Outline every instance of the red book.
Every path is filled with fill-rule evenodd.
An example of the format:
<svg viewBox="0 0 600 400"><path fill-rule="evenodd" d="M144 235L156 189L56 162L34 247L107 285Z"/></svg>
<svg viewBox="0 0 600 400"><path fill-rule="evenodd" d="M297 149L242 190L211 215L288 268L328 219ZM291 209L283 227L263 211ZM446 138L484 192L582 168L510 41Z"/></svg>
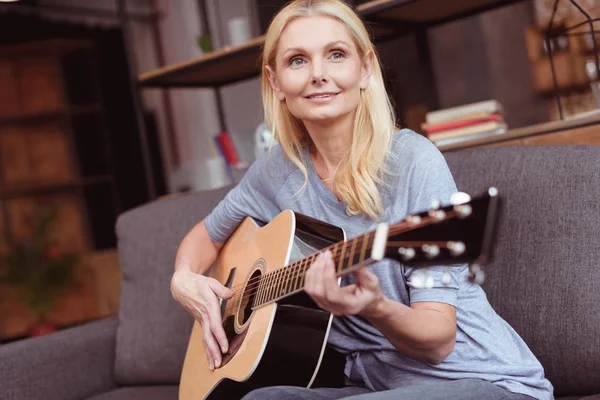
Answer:
<svg viewBox="0 0 600 400"><path fill-rule="evenodd" d="M221 132L217 137L225 158L229 165L238 165L240 162L239 158L232 140L228 133L229 132Z"/></svg>
<svg viewBox="0 0 600 400"><path fill-rule="evenodd" d="M497 113L486 117L451 121L432 125L425 125L423 128L427 134L429 134L443 131L465 127L482 123L486 122L497 121L501 121L503 117L502 114L497 114Z"/></svg>

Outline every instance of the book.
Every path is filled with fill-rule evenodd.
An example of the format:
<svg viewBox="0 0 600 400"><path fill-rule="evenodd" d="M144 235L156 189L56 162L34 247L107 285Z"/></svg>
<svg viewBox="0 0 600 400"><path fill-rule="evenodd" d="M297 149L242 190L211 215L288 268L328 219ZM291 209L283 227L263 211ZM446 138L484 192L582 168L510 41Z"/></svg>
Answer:
<svg viewBox="0 0 600 400"><path fill-rule="evenodd" d="M478 124L486 122L497 121L502 121L504 117L500 114L494 113L495 114L483 113L484 115L480 117L460 119L444 122L437 124L422 124L421 127L425 132L427 134L429 134L441 132L459 128Z"/></svg>
<svg viewBox="0 0 600 400"><path fill-rule="evenodd" d="M506 123L501 121L491 121L464 127L435 133L428 135L428 138L433 141L452 138L484 132L491 131L503 128L507 129Z"/></svg>
<svg viewBox="0 0 600 400"><path fill-rule="evenodd" d="M507 132L507 128L501 128L496 130L480 132L469 135L460 136L452 138L437 140L432 142L437 146L443 146L461 143L466 142L473 140L487 137L492 136L504 134Z"/></svg>
<svg viewBox="0 0 600 400"><path fill-rule="evenodd" d="M440 123L458 119L464 119L468 115L482 112L503 114L503 106L496 100L488 100L480 102L467 104L459 106L433 111L426 114L426 124L438 124Z"/></svg>

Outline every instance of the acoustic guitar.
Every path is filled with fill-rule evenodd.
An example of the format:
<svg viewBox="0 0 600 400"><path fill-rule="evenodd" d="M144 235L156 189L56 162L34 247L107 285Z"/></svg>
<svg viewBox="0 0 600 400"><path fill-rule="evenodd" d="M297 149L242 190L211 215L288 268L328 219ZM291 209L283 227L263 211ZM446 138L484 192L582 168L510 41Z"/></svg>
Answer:
<svg viewBox="0 0 600 400"><path fill-rule="evenodd" d="M220 299L223 326L230 344L228 352L224 354L220 368L210 371L203 343L202 326L196 320L192 330L181 375L179 398L184 400L240 398L253 389L275 385L287 385L309 387L339 387L344 385L343 369L344 357L326 345L333 316L317 306L303 290L305 273L318 254L326 249L331 251L338 278L386 258L396 259L401 266L417 268L412 286L429 287L434 283L427 276L427 267L432 265L452 267L469 264L469 279L481 283L483 279L483 264L490 260L495 240L500 197L494 187L473 200L466 193L457 193L450 205L441 208L439 202L430 209L393 224L380 223L374 230L347 241L343 229L289 210L284 210L268 223L250 217L246 217L225 243L209 275L236 292L230 300Z"/></svg>

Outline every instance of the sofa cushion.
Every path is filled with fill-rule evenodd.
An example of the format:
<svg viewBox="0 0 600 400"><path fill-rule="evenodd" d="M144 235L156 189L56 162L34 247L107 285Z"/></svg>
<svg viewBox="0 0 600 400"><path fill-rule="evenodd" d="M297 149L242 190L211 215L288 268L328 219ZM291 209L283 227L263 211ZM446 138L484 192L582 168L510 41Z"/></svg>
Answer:
<svg viewBox="0 0 600 400"><path fill-rule="evenodd" d="M159 386L137 387L128 387L117 389L89 399L90 400L178 400L178 386L172 385L174 386Z"/></svg>
<svg viewBox="0 0 600 400"><path fill-rule="evenodd" d="M486 268L486 280L483 285L495 310L515 328L545 367L546 375L555 387L556 395L571 394L600 394L600 202L600 146L570 146L542 147L525 146L521 147L491 147L444 153L459 189L473 195L495 185L504 199L504 207L494 259Z"/></svg>
<svg viewBox="0 0 600 400"><path fill-rule="evenodd" d="M119 260L122 271L121 296L116 345L115 378L119 385L178 384L189 337L194 320L173 298L170 291L170 280L172 276L177 249L183 238L193 226L206 216L225 195L230 188L224 188L215 191L195 193L156 201L129 211L119 216L116 228L118 240Z"/></svg>

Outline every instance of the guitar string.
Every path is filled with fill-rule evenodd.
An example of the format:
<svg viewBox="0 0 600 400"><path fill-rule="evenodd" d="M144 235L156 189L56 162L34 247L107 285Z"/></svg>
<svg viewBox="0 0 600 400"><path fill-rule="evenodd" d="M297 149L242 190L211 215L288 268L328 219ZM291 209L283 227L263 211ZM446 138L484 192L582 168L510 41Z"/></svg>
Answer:
<svg viewBox="0 0 600 400"><path fill-rule="evenodd" d="M266 301L261 301L261 304L268 302L275 298L279 297L296 290L301 289L304 285L296 287L299 277L298 273L303 271L292 271L281 281L274 282L274 285L269 284L268 286L259 290L267 290L267 291L275 289L274 293L278 293L278 289L284 288L287 293L283 293L272 298L268 295ZM231 297L230 303L237 307L237 300L242 301L251 298L258 290L250 290L239 292L244 294L242 297L238 296ZM447 248L446 243L448 242L428 242L428 244L434 243L439 245L440 247ZM393 247L404 247L406 243L398 242L402 244L390 246ZM344 255L343 261L350 260L350 257L345 257ZM354 260L356 256L352 256L352 260ZM288 286L290 282L293 286ZM362 259L358 262L364 261ZM293 287L295 289L290 290ZM230 307L226 307L227 310Z"/></svg>
<svg viewBox="0 0 600 400"><path fill-rule="evenodd" d="M282 267L268 273L249 280L235 286L236 289L246 284L245 290L234 290L234 294L228 303L233 303L236 299L243 300L251 297L261 290L266 290L268 291L282 287L287 288L288 283L296 282L301 275L306 272L307 261L311 258L313 258L311 265L319 254L332 249L332 256L334 263L351 259L345 253L342 260L334 260L341 252L346 252L347 245L356 241L355 247L364 244L364 239L370 240L370 236L374 236L377 231L372 231L348 241L338 242L327 247L314 254L287 267ZM262 280L269 274L278 272L286 277L280 280L281 277L276 277L274 281L261 289L258 288ZM390 229L389 234L393 235L402 233L407 220L403 223L399 223L396 227ZM416 247L412 244L416 241L396 241L393 243L404 243L401 245L396 244L392 247ZM422 217L421 225L433 218L431 217ZM446 214L453 216L451 211ZM244 296L240 298L240 294L244 294ZM428 245L433 242L427 242ZM342 246L339 250L340 243Z"/></svg>
<svg viewBox="0 0 600 400"><path fill-rule="evenodd" d="M272 272L282 271L289 268L289 271L283 271L291 276L287 276L282 280L278 280L279 277L262 289L268 292L277 289L282 284L297 281L298 278L303 278L305 273L306 273L308 262L299 262L291 265L292 266L280 268ZM316 253L300 261L307 261L312 258L311 265L319 254L325 251L331 247L335 248L332 252L332 257L335 258L341 251L336 248L341 243L351 243L352 241L356 241L356 247L361 246L367 241L367 245L370 240L370 236L374 236L374 232L370 232L366 234L346 242L339 242L333 245L323 249ZM238 301L242 301L248 299L261 290L257 288L260 284L260 278L259 282L253 286L244 290L236 290L234 295L228 302L226 308L226 312L229 307L229 304L235 304L236 309ZM349 257L344 257L343 260L349 260ZM243 294L242 298L238 294ZM364 251L368 251L367 247ZM333 263L337 263L335 259Z"/></svg>
<svg viewBox="0 0 600 400"><path fill-rule="evenodd" d="M361 239L366 236L374 234L377 231L372 231L365 234L350 240L351 241L344 241L335 243L318 251L318 252L306 258L309 258L314 256L316 257L319 253L324 252L328 250L335 249L339 245L344 243L348 243L352 241ZM406 232L404 231L404 225L408 224L407 220L399 223L396 227L390 229L388 234L394 235ZM235 290L240 287L260 280L268 274L266 274L251 279L246 282L242 282L230 288L230 289ZM282 267L272 271L268 273L269 274L274 273L282 268L288 268L286 267ZM422 220L426 222L428 221L428 217L424 217ZM331 252L337 256L337 249ZM418 226L414 226L413 229L420 227ZM418 225L422 225L422 223Z"/></svg>
<svg viewBox="0 0 600 400"><path fill-rule="evenodd" d="M434 217L427 216L425 217L421 217L421 223L406 227L404 226L410 223L406 220L399 223L394 227L389 229L389 234L394 235L406 232L411 229L404 230L404 228L411 228L413 229L418 228L422 225L425 225L431 221ZM335 249L331 254L337 256L337 251L336 246L344 243L348 243L354 240L361 239L366 236L374 234L377 231L372 231L365 234L355 238L349 241L339 242L333 244L320 250L316 253L306 258L315 257L320 253L328 250ZM241 286L247 285L258 282L269 274L274 273L284 268L289 268L287 267L282 267L272 271L267 274L261 275L255 278L250 279L246 282L242 282L230 288L235 291ZM454 217L456 212L448 211L445 217Z"/></svg>
<svg viewBox="0 0 600 400"><path fill-rule="evenodd" d="M288 267L280 268L270 272L273 273L278 272L285 278L277 277L262 288L258 288L261 282L267 275L267 274L252 279L248 281L249 283L244 290L235 290L234 294L228 303L233 303L237 300L243 300L251 297L260 291L275 291L276 294L279 288L287 289L290 282L295 286L301 275L305 274L309 258L313 259L312 263L319 253L331 248L333 249L332 254L335 263L343 262L340 260L335 260L339 253L346 252L347 245L355 241L354 248L359 244L365 244L363 239L370 240L370 236L374 236L375 230L366 234L348 241L336 243ZM415 247L415 241L394 241L392 246L388 243L389 247ZM397 229L390 229L390 234L396 234L403 228L398 225ZM350 259L350 254L344 254L343 261ZM435 242L435 244L445 247L445 242ZM428 242L425 244L434 244L434 242ZM235 286L237 287L242 286L244 283ZM341 250L337 248L342 244ZM270 298L270 293L265 297ZM302 288L300 287L293 289L296 290ZM243 293L244 297L240 297Z"/></svg>

